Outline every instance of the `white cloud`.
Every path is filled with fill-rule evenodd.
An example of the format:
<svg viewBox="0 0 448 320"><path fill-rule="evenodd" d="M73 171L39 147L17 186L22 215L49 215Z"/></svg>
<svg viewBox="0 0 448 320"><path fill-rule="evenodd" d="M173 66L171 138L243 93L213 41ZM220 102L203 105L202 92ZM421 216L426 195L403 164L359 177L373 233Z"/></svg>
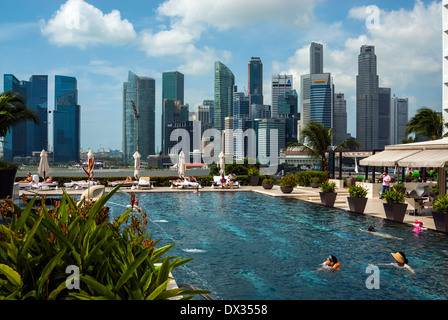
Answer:
<svg viewBox="0 0 448 320"><path fill-rule="evenodd" d="M115 45L121 45L133 41L137 36L132 24L126 19L122 19L119 11L115 10L107 14L105 14L97 8L81 0L69 0L64 4L59 9L48 22L41 20L41 30L42 34L48 37L50 42L59 46L75 46L83 49L90 45L106 44Z"/></svg>

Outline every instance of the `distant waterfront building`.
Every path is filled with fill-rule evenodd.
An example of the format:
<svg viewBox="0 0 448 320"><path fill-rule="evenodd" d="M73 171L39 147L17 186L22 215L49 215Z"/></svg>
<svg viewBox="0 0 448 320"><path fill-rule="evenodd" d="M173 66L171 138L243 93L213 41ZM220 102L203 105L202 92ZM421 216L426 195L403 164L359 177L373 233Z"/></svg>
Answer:
<svg viewBox="0 0 448 320"><path fill-rule="evenodd" d="M80 116L81 108L78 104L78 100L77 79L74 77L55 75L55 109L53 112L53 126L54 148L54 162L80 162L80 149L81 145L80 140Z"/></svg>
<svg viewBox="0 0 448 320"><path fill-rule="evenodd" d="M378 118L379 122L378 137L378 148L383 149L390 144L390 139L391 117L391 88L378 88L379 95L378 102L378 107L379 113Z"/></svg>
<svg viewBox="0 0 448 320"><path fill-rule="evenodd" d="M336 93L334 96L333 122L333 128L334 138L333 145L337 146L348 138L347 131L347 120L346 101L343 93Z"/></svg>
<svg viewBox="0 0 448 320"><path fill-rule="evenodd" d="M249 105L254 104L263 104L263 65L259 57L251 57L251 58L248 64L248 77L249 101Z"/></svg>
<svg viewBox="0 0 448 320"><path fill-rule="evenodd" d="M407 138L405 131L406 126L408 122L408 98L404 98L392 97L391 108L390 131L390 144L401 144L403 140Z"/></svg>
<svg viewBox="0 0 448 320"><path fill-rule="evenodd" d="M138 76L129 70L128 81L124 82L123 89L123 149L123 161L127 163L133 163L134 160L133 155L137 149L136 139L137 133L137 122L132 103L133 101L140 116L139 123L138 150L143 160L149 155L155 154L155 82L154 78Z"/></svg>
<svg viewBox="0 0 448 320"><path fill-rule="evenodd" d="M375 54L375 47L370 45L362 45L358 59L358 75L356 79L356 139L361 145L361 149L379 149L378 139L379 133L378 134L379 122L378 116L379 114L379 78L377 74L377 58Z"/></svg>
<svg viewBox="0 0 448 320"><path fill-rule="evenodd" d="M272 78L272 94L271 113L271 117L273 118L277 118L278 116L278 98L280 95L290 91L293 90L293 76L291 75L273 75ZM254 118L253 115L252 118Z"/></svg>
<svg viewBox="0 0 448 320"><path fill-rule="evenodd" d="M442 82L442 109L443 123L448 123L448 0L443 0L441 8L442 12L442 62L443 77ZM448 130L444 127L445 132Z"/></svg>
<svg viewBox="0 0 448 320"><path fill-rule="evenodd" d="M233 94L235 82L235 78L233 74L229 68L220 61L215 61L214 86L214 125L215 129L221 131L225 129L225 118L233 116Z"/></svg>
<svg viewBox="0 0 448 320"><path fill-rule="evenodd" d="M26 102L26 107L36 112L39 119L38 125L31 121L17 125L4 137L4 157L6 161L13 161L14 157L32 156L33 151L40 151L43 149L48 150L48 97L48 75L34 75L30 77L29 81L19 81L13 74L4 74L4 91L12 91L20 94Z"/></svg>

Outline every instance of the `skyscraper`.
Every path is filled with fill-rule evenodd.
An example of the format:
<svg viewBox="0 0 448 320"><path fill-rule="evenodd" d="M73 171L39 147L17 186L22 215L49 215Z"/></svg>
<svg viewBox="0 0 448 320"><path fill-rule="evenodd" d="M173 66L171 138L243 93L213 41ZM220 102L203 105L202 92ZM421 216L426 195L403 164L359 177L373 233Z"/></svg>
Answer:
<svg viewBox="0 0 448 320"><path fill-rule="evenodd" d="M123 161L129 163L134 162L133 155L137 149L137 121L132 102L133 102L139 115L138 122L138 150L142 159L146 159L148 155L155 155L155 79L148 77L140 77L129 70L128 81L123 83Z"/></svg>
<svg viewBox="0 0 448 320"><path fill-rule="evenodd" d="M249 101L250 105L253 104L263 104L263 65L259 57L251 57L251 58L248 64L248 79L249 97Z"/></svg>
<svg viewBox="0 0 448 320"><path fill-rule="evenodd" d="M358 75L356 79L356 136L357 141L361 144L361 148L366 149L378 149L378 132L379 124L378 120L379 110L379 104L378 100L379 96L379 78L377 74L377 59L375 53L375 47L370 45L362 45L358 59Z"/></svg>
<svg viewBox="0 0 448 320"><path fill-rule="evenodd" d="M216 60L215 64L214 87L214 99L215 103L214 114L214 126L217 130L221 131L225 129L225 117L233 117L233 93L235 81L235 77L228 67L221 62Z"/></svg>
<svg viewBox="0 0 448 320"><path fill-rule="evenodd" d="M408 98L404 98L392 97L391 108L390 131L390 144L400 144L403 140L407 138L405 129L408 122Z"/></svg>
<svg viewBox="0 0 448 320"><path fill-rule="evenodd" d="M333 120L333 127L334 139L333 144L336 146L348 138L347 131L347 120L346 101L343 93L336 93L334 96Z"/></svg>
<svg viewBox="0 0 448 320"><path fill-rule="evenodd" d="M291 75L273 75L272 78L272 96L271 113L271 117L273 118L277 118L278 116L278 98L280 95L290 91L293 89L293 76Z"/></svg>
<svg viewBox="0 0 448 320"><path fill-rule="evenodd" d="M29 81L19 81L13 74L4 74L4 91L12 91L20 94L25 101L27 108L35 111L39 119L38 125L33 122L28 122L17 125L9 132L5 138L4 151L5 160L12 161L15 156L31 156L33 151L40 151L43 149L47 150L48 138L48 125L47 116L48 94L48 75L34 75L30 77Z"/></svg>
<svg viewBox="0 0 448 320"><path fill-rule="evenodd" d="M319 74L323 73L323 45L315 42L312 42L310 48L310 74Z"/></svg>
<svg viewBox="0 0 448 320"><path fill-rule="evenodd" d="M162 75L162 101L170 99L175 100L179 100L181 105L184 105L184 75L176 70L171 72L164 72Z"/></svg>
<svg viewBox="0 0 448 320"><path fill-rule="evenodd" d="M78 100L77 79L73 77L55 75L55 109L53 112L53 126L54 148L54 162L78 162L80 159L80 107L78 104Z"/></svg>
<svg viewBox="0 0 448 320"><path fill-rule="evenodd" d="M378 109L379 112L378 117L379 124L378 137L378 148L383 149L390 144L390 133L391 111L391 88L379 88Z"/></svg>

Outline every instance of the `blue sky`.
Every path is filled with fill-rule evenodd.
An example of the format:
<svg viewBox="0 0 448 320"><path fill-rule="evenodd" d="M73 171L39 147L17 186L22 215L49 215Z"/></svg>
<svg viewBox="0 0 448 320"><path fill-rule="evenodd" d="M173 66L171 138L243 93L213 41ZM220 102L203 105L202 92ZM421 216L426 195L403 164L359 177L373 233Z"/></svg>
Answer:
<svg viewBox="0 0 448 320"><path fill-rule="evenodd" d="M285 73L293 74L295 88L300 96L300 76L309 72L309 45L312 40L324 43L324 72L332 72L336 92L344 92L347 102L349 132L355 135L355 107L357 59L361 45L370 44L376 47L380 86L392 88L392 94L410 99L410 117L420 106L428 106L440 111L442 100L442 26L440 1L406 0L385 1L343 0L174 0L159 1L125 0L18 0L4 0L0 14L0 73L13 73L20 80L28 80L32 74L49 74L49 110L54 109L54 75L74 76L78 79L79 101L81 108L81 145L83 149L113 148L121 150L122 132L122 87L129 70L139 75L153 77L156 81L156 145L160 147L161 87L161 74L166 71L179 71L185 74L185 102L190 104L190 112L205 99L213 99L213 62L219 60L226 64L234 74L240 92L247 86L247 65L251 56L260 56L264 67L264 93L266 105L271 103L271 74ZM3 90L3 75L0 84Z"/></svg>

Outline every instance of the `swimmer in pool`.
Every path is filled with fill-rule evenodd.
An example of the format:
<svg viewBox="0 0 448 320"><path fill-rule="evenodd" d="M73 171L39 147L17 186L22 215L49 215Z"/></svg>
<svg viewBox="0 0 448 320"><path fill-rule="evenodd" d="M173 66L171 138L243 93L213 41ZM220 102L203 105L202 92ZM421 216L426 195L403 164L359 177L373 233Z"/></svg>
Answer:
<svg viewBox="0 0 448 320"><path fill-rule="evenodd" d="M367 230L361 229L359 230L366 232L379 236L387 238L391 238L399 240L403 240L402 238L394 237L390 235L377 232L373 226L369 226Z"/></svg>
<svg viewBox="0 0 448 320"><path fill-rule="evenodd" d="M326 261L321 264L318 265L323 267L322 268L322 269L329 270L340 270L340 264L335 256L329 255L331 256L328 256Z"/></svg>
<svg viewBox="0 0 448 320"><path fill-rule="evenodd" d="M381 264L377 264L375 265L391 266L395 266L399 268L403 268L408 270L413 274L415 274L415 272L408 264L408 260L403 252L397 252L395 253L391 253L395 261L394 262L394 263ZM370 264L368 265L372 265L374 264Z"/></svg>

